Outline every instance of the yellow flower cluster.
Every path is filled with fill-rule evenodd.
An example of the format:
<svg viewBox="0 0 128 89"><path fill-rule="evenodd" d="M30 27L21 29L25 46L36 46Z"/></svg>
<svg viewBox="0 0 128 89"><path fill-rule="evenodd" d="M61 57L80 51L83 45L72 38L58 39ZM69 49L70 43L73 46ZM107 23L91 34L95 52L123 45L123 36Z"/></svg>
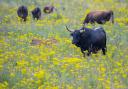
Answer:
<svg viewBox="0 0 128 89"><path fill-rule="evenodd" d="M12 1L6 0L2 0L0 3L0 64L0 89L127 89L128 87L128 51L127 53L128 48L127 43L128 45L128 26L127 28L128 20L128 9L127 11L128 4L127 0L59 0L52 0L53 4L57 7L57 12L55 11L50 14L42 14L42 19L37 21L32 19L30 11L34 9L38 4L42 11L45 4L50 0L13 0ZM107 24L102 25L107 33L107 51L106 55L102 55L101 50L96 54L91 54L91 56L87 56L83 57L80 48L72 44L69 32L65 29L65 25L69 25L69 28L78 29L82 26L82 23L88 13L93 10L100 10L103 9L110 9L114 11L114 16L115 24L105 23ZM16 12L17 8L17 4L21 3L23 1L22 4L24 4L28 7L29 15L26 22L22 22L20 17L18 17ZM93 29L93 26L89 23L88 27ZM84 52L87 53L87 51Z"/></svg>

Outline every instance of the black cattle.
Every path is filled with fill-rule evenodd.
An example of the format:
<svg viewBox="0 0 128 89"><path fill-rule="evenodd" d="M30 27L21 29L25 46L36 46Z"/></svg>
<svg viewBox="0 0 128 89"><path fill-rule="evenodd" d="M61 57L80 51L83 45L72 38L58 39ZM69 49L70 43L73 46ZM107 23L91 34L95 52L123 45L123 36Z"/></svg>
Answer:
<svg viewBox="0 0 128 89"><path fill-rule="evenodd" d="M55 8L53 7L55 6L50 5L46 5L48 6L45 6L43 10L45 12L43 13L49 14L53 12Z"/></svg>
<svg viewBox="0 0 128 89"><path fill-rule="evenodd" d="M17 11L18 16L24 20L22 21L26 21L27 19L28 14L28 10L27 7L22 5L22 6L19 7Z"/></svg>
<svg viewBox="0 0 128 89"><path fill-rule="evenodd" d="M34 20L36 17L37 20L41 18L41 9L38 7L37 7L31 12Z"/></svg>
<svg viewBox="0 0 128 89"><path fill-rule="evenodd" d="M66 25L67 30L71 32L71 36L73 37L72 44L77 45L75 46L80 47L81 51L85 57L85 52L83 52L87 50L89 52L87 53L88 57L91 53L97 53L98 50L102 49L103 54L105 55L106 53L106 34L103 28L101 27L93 29L86 28L82 28L79 30L72 31L68 29L68 28Z"/></svg>
<svg viewBox="0 0 128 89"><path fill-rule="evenodd" d="M105 11L93 11L87 14L87 15L83 23L84 25L89 23L94 24L96 22L99 24L103 24L107 21L111 20L113 24L114 22L114 15L112 10L109 10Z"/></svg>

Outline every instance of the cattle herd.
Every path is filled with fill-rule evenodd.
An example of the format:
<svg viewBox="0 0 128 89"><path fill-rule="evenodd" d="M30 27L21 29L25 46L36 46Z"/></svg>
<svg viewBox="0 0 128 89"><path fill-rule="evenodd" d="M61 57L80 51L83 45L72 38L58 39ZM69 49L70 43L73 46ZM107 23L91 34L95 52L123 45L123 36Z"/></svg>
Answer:
<svg viewBox="0 0 128 89"><path fill-rule="evenodd" d="M114 23L114 15L112 10L106 10L102 11L93 11L87 14L87 16L86 16L84 21L83 22L83 26L78 30L70 30L66 25L66 29L70 32L73 39L72 40L72 44L77 45L75 46L80 47L81 51L82 52L84 57L85 57L85 51L88 51L87 55L89 56L92 53L96 53L100 50L102 50L103 54L104 55L105 55L107 50L106 41L107 40L106 37L106 33L103 27L99 27L91 29L92 28L87 28L86 26L88 23L93 24L97 23L100 24L105 24L105 22L110 21L113 23ZM17 11L18 16L24 20L22 21L27 21L28 11L27 7L22 5L22 6L19 7ZM35 19L39 20L41 17L41 9L38 7L37 7L32 11L31 11L33 18L34 19ZM44 7L43 12L47 14L48 14L52 13L55 9L56 8L52 5L48 5Z"/></svg>
<svg viewBox="0 0 128 89"><path fill-rule="evenodd" d="M26 6L23 5L19 7L17 11L18 16L24 21L28 20L27 19L28 14L28 10ZM34 19L35 19L39 20L41 17L41 9L38 7L35 8L35 9L31 11L33 18ZM43 10L45 12L43 13L49 14L53 12L55 8L54 7L53 5L49 5L45 6Z"/></svg>

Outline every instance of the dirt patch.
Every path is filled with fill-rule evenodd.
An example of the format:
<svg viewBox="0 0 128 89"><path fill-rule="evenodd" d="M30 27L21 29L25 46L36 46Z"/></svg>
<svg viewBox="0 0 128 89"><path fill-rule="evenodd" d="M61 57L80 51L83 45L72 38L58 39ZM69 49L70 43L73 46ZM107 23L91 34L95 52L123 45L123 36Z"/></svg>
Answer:
<svg viewBox="0 0 128 89"><path fill-rule="evenodd" d="M31 43L30 44L34 46L37 45L52 45L57 43L58 42L57 39L53 38L49 38L47 39L32 39Z"/></svg>

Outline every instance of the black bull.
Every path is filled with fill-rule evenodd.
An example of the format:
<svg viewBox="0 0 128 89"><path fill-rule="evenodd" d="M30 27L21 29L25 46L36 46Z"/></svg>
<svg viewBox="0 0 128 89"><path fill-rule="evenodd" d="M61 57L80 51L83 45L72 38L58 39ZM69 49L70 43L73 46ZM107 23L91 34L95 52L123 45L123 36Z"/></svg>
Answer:
<svg viewBox="0 0 128 89"><path fill-rule="evenodd" d="M27 20L28 12L28 11L27 7L22 5L22 6L19 7L17 11L18 16L21 18L25 21Z"/></svg>
<svg viewBox="0 0 128 89"><path fill-rule="evenodd" d="M97 28L93 29L86 28L82 28L79 30L72 31L68 29L67 25L66 27L69 32L71 32L71 36L73 37L72 43L78 47L80 47L81 51L85 57L85 52L83 52L87 50L89 52L87 53L88 57L91 53L97 53L98 50L102 49L103 54L105 55L106 53L106 33L102 27Z"/></svg>
<svg viewBox="0 0 128 89"><path fill-rule="evenodd" d="M41 9L38 7L37 7L31 12L34 20L36 17L37 20L41 18Z"/></svg>
<svg viewBox="0 0 128 89"><path fill-rule="evenodd" d="M114 22L114 15L112 10L109 10L105 11L93 11L87 14L87 15L83 23L85 25L89 23L93 24L93 23L97 22L99 24L104 24L105 22L110 20L113 24Z"/></svg>

